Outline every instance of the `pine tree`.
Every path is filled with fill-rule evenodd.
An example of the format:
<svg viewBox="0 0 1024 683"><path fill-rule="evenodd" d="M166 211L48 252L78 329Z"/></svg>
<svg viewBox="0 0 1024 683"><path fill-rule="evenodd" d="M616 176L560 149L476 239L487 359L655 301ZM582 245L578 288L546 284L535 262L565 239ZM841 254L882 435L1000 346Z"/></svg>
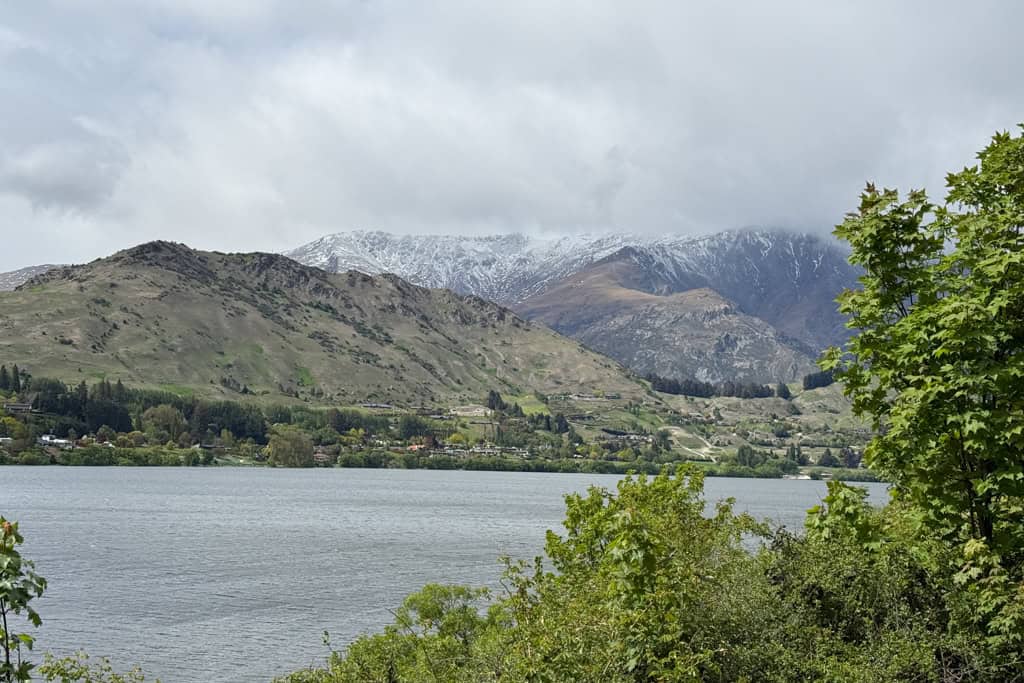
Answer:
<svg viewBox="0 0 1024 683"><path fill-rule="evenodd" d="M0 365L0 390L5 391L10 390L11 386L11 382L9 373L6 365Z"/></svg>
<svg viewBox="0 0 1024 683"><path fill-rule="evenodd" d="M76 389L76 400L78 405L79 417L84 419L86 406L89 400L88 389L86 383L83 379Z"/></svg>
<svg viewBox="0 0 1024 683"><path fill-rule="evenodd" d="M567 433L570 429L570 425L565 417L562 413L558 413L555 417L555 432L560 434Z"/></svg>
<svg viewBox="0 0 1024 683"><path fill-rule="evenodd" d="M494 390L489 390L486 403L487 408L494 411L501 411L506 407L500 394Z"/></svg>
<svg viewBox="0 0 1024 683"><path fill-rule="evenodd" d="M113 389L108 380L102 379L92 387L90 397L94 400L111 401L113 396Z"/></svg>
<svg viewBox="0 0 1024 683"><path fill-rule="evenodd" d="M11 374L10 385L9 389L17 393L21 392L22 388L21 375L18 366L15 364L12 369Z"/></svg>
<svg viewBox="0 0 1024 683"><path fill-rule="evenodd" d="M119 404L123 404L127 402L127 391L120 379L118 379L116 384L113 389L113 400Z"/></svg>

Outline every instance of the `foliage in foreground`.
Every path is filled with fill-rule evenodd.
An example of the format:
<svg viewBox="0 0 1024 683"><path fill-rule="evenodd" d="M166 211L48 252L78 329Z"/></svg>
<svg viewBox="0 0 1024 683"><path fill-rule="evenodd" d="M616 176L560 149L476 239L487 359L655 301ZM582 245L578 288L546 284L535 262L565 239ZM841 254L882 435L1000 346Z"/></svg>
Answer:
<svg viewBox="0 0 1024 683"><path fill-rule="evenodd" d="M333 654L325 669L294 674L289 683L359 681L794 681L1024 681L1024 320L1024 137L1000 132L979 155L980 164L949 176L946 203L933 205L922 190L906 195L868 185L859 207L835 232L851 245L851 262L864 268L861 290L845 292L838 301L858 333L844 349L831 349L822 369L842 382L857 414L871 419L877 435L864 455L868 466L893 483L893 502L874 511L857 490L831 481L823 507L811 511L804 536L769 532L723 503L706 519L699 472L622 481L616 494L600 490L568 498L565 538L549 534L546 551L550 568L510 565L505 574L507 591L454 638L438 628L394 626L379 635L360 638L343 654ZM425 603L444 621L446 606L430 596L460 589L429 587L405 603L412 613ZM765 543L757 552L746 552L754 538Z"/></svg>
<svg viewBox="0 0 1024 683"><path fill-rule="evenodd" d="M502 594L489 600L486 592L463 587L431 585L406 599L393 624L380 633L359 638L342 653L333 653L325 668L298 672L281 680L290 683L328 683L376 681L693 681L704 680L951 681L1005 681L1024 677L1024 668L1012 650L992 641L971 617L972 593L957 589L954 556L940 540L920 535L917 515L897 502L879 511L868 504L863 490L832 482L822 508L810 511L805 535L770 530L747 515L734 513L729 501L719 503L713 515L706 517L702 474L693 470L675 477L626 478L615 493L593 487L587 495L568 495L564 535L548 534L545 559L531 565L508 563Z"/></svg>
<svg viewBox="0 0 1024 683"><path fill-rule="evenodd" d="M840 296L841 310L859 332L844 352L833 348L826 364L842 382L857 414L872 418L877 435L864 454L867 465L895 484L898 492L918 510L923 527L944 540L957 556L960 585L975 594L976 619L993 640L1024 650L1024 381L1024 137L1000 132L978 156L980 164L949 175L946 203L934 206L922 190L910 192L904 199L894 190L880 190L870 184L862 195L860 207L835 232L852 246L850 261L863 267L862 288Z"/></svg>
<svg viewBox="0 0 1024 683"><path fill-rule="evenodd" d="M37 628L42 620L30 602L42 595L46 587L46 581L34 571L33 562L22 557L17 548L24 541L16 522L10 522L0 515L0 659L0 682L28 681L34 665L23 656L23 651L31 651L34 645L34 637L29 633L15 631L17 619L22 619Z"/></svg>
<svg viewBox="0 0 1024 683"><path fill-rule="evenodd" d="M140 669L134 668L124 673L117 672L106 658L94 658L83 652L79 652L74 655L60 658L47 654L43 664L38 667L38 671L41 676L41 680L53 683L144 683L146 679Z"/></svg>

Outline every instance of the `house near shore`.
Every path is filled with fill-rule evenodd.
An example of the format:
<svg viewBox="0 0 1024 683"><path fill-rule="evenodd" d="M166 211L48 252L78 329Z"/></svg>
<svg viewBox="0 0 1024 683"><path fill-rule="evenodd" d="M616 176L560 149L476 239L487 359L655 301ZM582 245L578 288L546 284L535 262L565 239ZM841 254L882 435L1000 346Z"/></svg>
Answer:
<svg viewBox="0 0 1024 683"><path fill-rule="evenodd" d="M59 438L52 434L48 434L39 437L37 440L38 445L45 447L53 447L68 450L74 448L74 442L70 440Z"/></svg>

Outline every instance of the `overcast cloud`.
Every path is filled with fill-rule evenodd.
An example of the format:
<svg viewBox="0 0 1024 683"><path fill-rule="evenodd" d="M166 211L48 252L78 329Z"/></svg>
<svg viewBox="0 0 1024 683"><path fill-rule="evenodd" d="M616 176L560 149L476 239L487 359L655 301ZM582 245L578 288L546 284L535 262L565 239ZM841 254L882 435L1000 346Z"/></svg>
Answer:
<svg viewBox="0 0 1024 683"><path fill-rule="evenodd" d="M993 131L1024 121L1023 40L1024 4L1015 2L549 2L451 2L235 0L110 0L103 2L9 0L0 10L0 271L43 262L81 262L148 239L163 238L221 250L285 250L330 232L353 229L443 233L608 231L703 232L755 224L826 232L851 208L865 179L903 188L926 185L939 196L945 171L968 164Z"/></svg>

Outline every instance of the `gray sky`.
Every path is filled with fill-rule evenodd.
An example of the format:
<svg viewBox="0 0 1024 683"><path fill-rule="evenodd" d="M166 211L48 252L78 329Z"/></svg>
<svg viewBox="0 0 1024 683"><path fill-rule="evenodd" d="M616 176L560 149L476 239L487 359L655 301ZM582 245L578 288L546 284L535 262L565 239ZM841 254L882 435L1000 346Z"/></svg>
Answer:
<svg viewBox="0 0 1024 683"><path fill-rule="evenodd" d="M221 250L283 250L331 232L350 229L445 233L610 231L703 232L751 224L828 231L852 207L865 179L900 188L925 185L938 195L945 171L964 166L994 131L1024 121L1023 2L873 2L628 2L524 0L492 2L221 0L109 0L91 3L7 0L0 12L0 271L43 262L81 262L148 239L163 238Z"/></svg>

